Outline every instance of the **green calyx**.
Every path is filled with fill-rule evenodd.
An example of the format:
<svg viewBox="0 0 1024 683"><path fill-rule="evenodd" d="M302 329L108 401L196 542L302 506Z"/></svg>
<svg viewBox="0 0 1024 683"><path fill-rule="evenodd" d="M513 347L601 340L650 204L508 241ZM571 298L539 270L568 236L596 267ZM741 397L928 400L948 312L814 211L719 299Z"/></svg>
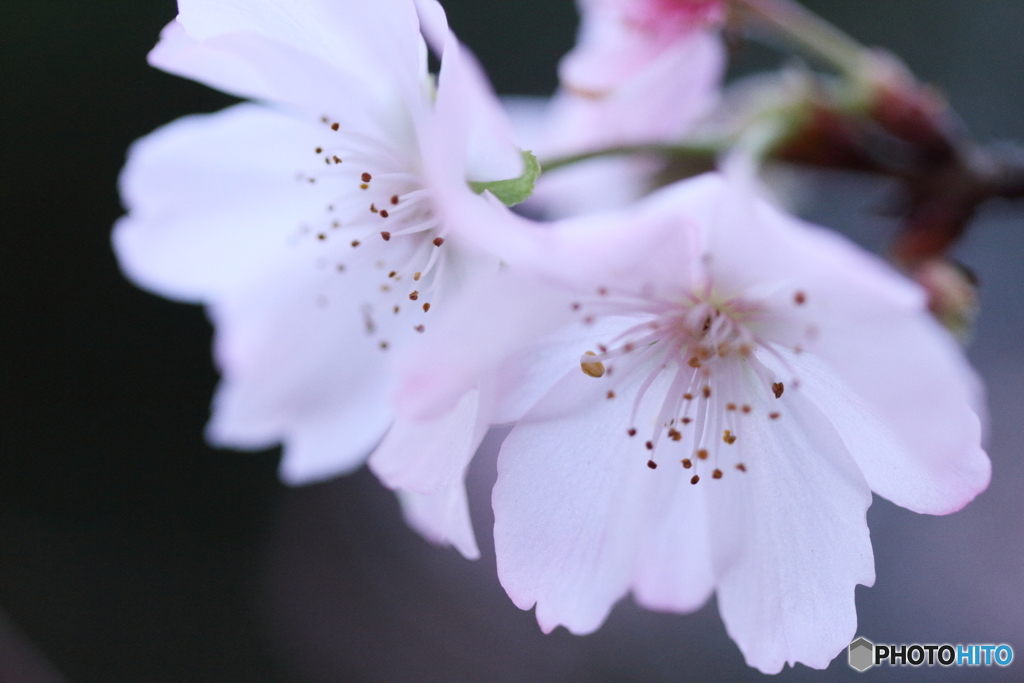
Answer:
<svg viewBox="0 0 1024 683"><path fill-rule="evenodd" d="M524 172L518 177L504 180L480 182L476 181L469 181L470 188L478 194L489 191L507 206L513 206L526 200L532 195L535 184L541 173L541 167L535 155L529 151L521 151L524 164Z"/></svg>

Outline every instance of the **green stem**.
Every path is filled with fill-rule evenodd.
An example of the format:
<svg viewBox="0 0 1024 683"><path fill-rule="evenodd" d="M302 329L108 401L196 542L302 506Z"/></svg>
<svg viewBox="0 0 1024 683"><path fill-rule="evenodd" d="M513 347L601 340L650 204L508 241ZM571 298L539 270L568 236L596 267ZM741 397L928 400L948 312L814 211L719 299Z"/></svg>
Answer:
<svg viewBox="0 0 1024 683"><path fill-rule="evenodd" d="M735 0L737 5L793 45L831 66L841 73L856 80L863 77L865 48L851 37L824 19L791 0Z"/></svg>
<svg viewBox="0 0 1024 683"><path fill-rule="evenodd" d="M694 161L700 163L713 162L720 151L715 145L706 144L702 145L672 144L643 144L639 145L627 145L610 147L579 154L545 160L541 162L542 169L546 173L562 167L568 166L593 159L613 156L654 155L662 157Z"/></svg>

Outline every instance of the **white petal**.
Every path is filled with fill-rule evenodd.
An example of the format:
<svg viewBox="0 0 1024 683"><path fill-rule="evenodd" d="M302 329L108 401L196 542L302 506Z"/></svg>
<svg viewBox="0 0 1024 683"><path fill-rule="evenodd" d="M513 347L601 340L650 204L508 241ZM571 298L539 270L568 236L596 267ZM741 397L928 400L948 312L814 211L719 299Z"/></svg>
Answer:
<svg viewBox="0 0 1024 683"><path fill-rule="evenodd" d="M920 513L947 514L959 510L988 486L991 472L990 462L981 446L982 426L973 397L980 384L951 337L927 313L899 310L856 325L837 320L822 328L830 337L818 352L831 367L813 370L801 359L794 361L808 392L836 426L857 461L873 491L899 505ZM873 354L866 348L868 339L878 340Z"/></svg>
<svg viewBox="0 0 1024 683"><path fill-rule="evenodd" d="M401 130L409 125L409 121L393 120L404 108L403 100L415 101L414 95L396 92L386 74L378 76L378 81L368 81L365 73L358 70L340 70L313 55L260 34L249 32L226 33L199 40L188 34L178 21L173 21L162 30L160 42L149 54L149 63L165 71L198 81L237 96L275 102L303 112L311 121L324 114L349 130L381 135L381 131Z"/></svg>
<svg viewBox="0 0 1024 683"><path fill-rule="evenodd" d="M739 292L767 282L781 292L771 305L788 320L784 324L797 331L813 330L813 337L790 339L824 361L827 367L807 366L808 392L839 430L874 491L900 505L921 513L944 514L960 509L988 484L991 466L982 448L980 383L949 334L936 323L926 309L924 292L883 262L834 234L788 217L756 197L755 191L730 178L723 180L721 213L709 217L706 248L713 258L713 275L722 286ZM798 307L792 301L795 292L803 292L807 300ZM799 380L801 360L793 360Z"/></svg>
<svg viewBox="0 0 1024 683"><path fill-rule="evenodd" d="M452 545L465 557L472 560L479 559L480 554L473 531L470 518L463 475L445 487L430 494L423 494L401 489L397 493L407 523L430 541L442 545Z"/></svg>
<svg viewBox="0 0 1024 683"><path fill-rule="evenodd" d="M216 327L215 354L224 378L216 397L208 436L216 444L248 448L282 440L286 446L280 472L287 483L302 483L343 473L358 465L382 436L393 417L387 399L388 378L386 360L376 338L367 335L360 301L371 301L374 280L357 281L358 272L351 272L350 286L332 293L326 304L311 261L298 268L287 268L258 283L249 283L242 291L219 296L208 308ZM390 341L398 346L403 340L391 336Z"/></svg>
<svg viewBox="0 0 1024 683"><path fill-rule="evenodd" d="M421 43L417 13L412 0L374 0L370 2L326 2L315 0L180 0L178 20L193 39L202 40L234 33L253 33L308 54L340 70L367 74L370 78L383 74L407 88L418 90Z"/></svg>
<svg viewBox="0 0 1024 683"><path fill-rule="evenodd" d="M437 96L433 126L424 133L424 163L428 168L428 174L437 177L442 187L451 184L451 191L470 192L465 186L465 179L485 181L515 178L521 175L523 167L522 158L516 146L512 127L491 88L481 67L469 51L449 32L439 75Z"/></svg>
<svg viewBox="0 0 1024 683"><path fill-rule="evenodd" d="M701 491L690 486L681 466L649 469L642 436L628 437L628 407L640 383L636 377L616 390L622 397L613 401L605 398L608 383L586 376L576 368L563 378L539 404L509 433L498 459L498 479L494 490L495 538L499 576L511 599L523 610L537 604L537 620L545 632L561 624L576 634L597 630L615 602L633 588L642 602L660 609L687 610L700 606L712 589L710 555L702 528Z"/></svg>
<svg viewBox="0 0 1024 683"><path fill-rule="evenodd" d="M571 90L557 94L552 106L551 145L564 154L609 145L675 140L684 135L699 118L709 112L718 99L718 90L725 67L725 48L719 35L697 30L656 55L643 55L643 50L622 46L588 52L585 60L566 60L562 75ZM608 63L626 66L630 73L618 73ZM643 63L628 65L631 56Z"/></svg>
<svg viewBox="0 0 1024 683"><path fill-rule="evenodd" d="M134 143L120 179L123 200L129 213L117 223L113 236L114 247L124 272L137 284L172 298L194 301L236 287L278 266L282 254L290 252L300 225L319 215L337 193L337 188L298 181L295 175L311 167L314 148L323 141L320 130L271 109L244 103L215 114L185 117Z"/></svg>
<svg viewBox="0 0 1024 683"><path fill-rule="evenodd" d="M459 480L489 427L489 403L481 398L481 391L475 388L465 393L452 410L436 418L424 420L401 418L396 421L370 459L370 468L388 487L406 489L423 494L431 494Z"/></svg>
<svg viewBox="0 0 1024 683"><path fill-rule="evenodd" d="M855 584L871 585L874 580L873 558L865 515L872 496L857 466L827 420L799 390L787 390L778 401L760 386L749 419L745 418L735 447L748 472L727 471L723 479L709 482L711 537L716 556L719 608L728 631L745 656L747 663L766 673L777 673L785 663L801 662L814 668L824 668L852 639L856 632ZM771 409L781 411L781 417L773 421L766 416Z"/></svg>

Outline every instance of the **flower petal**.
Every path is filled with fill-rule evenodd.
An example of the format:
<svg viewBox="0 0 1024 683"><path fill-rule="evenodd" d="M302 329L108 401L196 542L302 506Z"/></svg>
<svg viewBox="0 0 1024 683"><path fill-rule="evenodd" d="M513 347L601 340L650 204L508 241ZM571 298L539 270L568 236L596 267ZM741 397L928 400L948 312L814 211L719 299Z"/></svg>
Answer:
<svg viewBox="0 0 1024 683"><path fill-rule="evenodd" d="M302 112L310 119L323 115L351 130L371 134L399 130L409 125L408 121L392 121L401 110L402 97L414 104L416 97L395 92L386 74L379 75L378 79L389 85L368 82L360 70L340 70L308 53L256 33L246 32L226 33L199 40L188 34L176 19L166 26L157 45L148 55L150 64L165 71L203 83L211 87L242 97L274 102ZM351 106L358 101L362 106Z"/></svg>
<svg viewBox="0 0 1024 683"><path fill-rule="evenodd" d="M134 143L120 181L122 196L129 213L118 222L113 233L114 247L125 274L138 285L172 298L194 301L237 287L278 266L282 254L290 252L300 224L318 215L337 193L336 188L297 181L296 174L309 167L315 146L321 142L322 133L312 126L265 107L243 103L215 114L185 117Z"/></svg>
<svg viewBox="0 0 1024 683"><path fill-rule="evenodd" d="M432 419L420 420L398 418L380 445L373 454L369 464L374 473L390 488L406 489L423 494L431 494L458 481L483 438L489 425L490 414L488 401L482 398L480 389L474 389L465 393L451 411Z"/></svg>
<svg viewBox="0 0 1024 683"><path fill-rule="evenodd" d="M536 604L538 624L547 632L562 624L575 633L588 633L600 627L614 603L633 587L640 601L660 609L691 610L701 605L712 590L710 555L701 522L701 492L688 484L682 468L648 469L642 443L629 437L622 402L605 399L607 385L573 368L512 431L504 443L498 462L498 479L494 489L495 537L499 576L513 603L525 610ZM627 385L616 390L628 405L640 386L636 377Z"/></svg>
<svg viewBox="0 0 1024 683"><path fill-rule="evenodd" d="M751 418L735 446L747 469L745 473L732 472L710 484L708 494L712 540L719 574L718 605L728 632L743 652L748 664L766 673L778 673L785 663L801 662L814 668L824 668L853 639L856 629L855 584L870 585L874 582L873 557L865 515L872 498L864 478L827 418L797 389L775 400L764 391L750 392L756 397ZM768 410L780 410L781 418L767 419Z"/></svg>
<svg viewBox="0 0 1024 683"><path fill-rule="evenodd" d="M345 472L360 464L383 435L393 416L387 398L389 375L376 340L367 335L358 301L371 300L373 281L355 283L366 287L351 286L324 302L315 277L318 271L309 262L304 270L287 268L263 281L249 284L242 291L221 295L208 308L216 327L215 356L224 378L216 396L208 437L219 445L247 448L283 441L286 447L280 471L287 483L303 483ZM403 340L391 337L396 346Z"/></svg>
<svg viewBox="0 0 1024 683"><path fill-rule="evenodd" d="M791 359L799 379L808 381L807 392L834 423L875 492L918 513L944 514L960 509L989 484L990 463L981 446L983 409L980 383L950 335L937 324L927 310L923 291L876 257L831 233L791 218L756 197L756 190L730 177L722 179L721 213L708 216L706 251L711 255L717 283L738 291L772 281L782 297L773 305L789 317L785 325L813 332L813 338L795 339L808 353ZM794 305L793 295L802 292L801 304ZM827 367L814 365L813 356L823 360Z"/></svg>
<svg viewBox="0 0 1024 683"><path fill-rule="evenodd" d="M374 0L370 2L331 3L314 0L180 0L178 20L191 38L202 40L233 33L253 33L310 55L339 70L366 74L371 79L378 75L388 76L403 87L418 90L420 83L419 71L422 44L417 13L412 0Z"/></svg>
<svg viewBox="0 0 1024 683"><path fill-rule="evenodd" d="M409 525L430 541L442 545L452 545L466 558L472 560L479 559L480 555L470 519L463 475L446 486L430 494L423 494L401 489L397 493L406 520Z"/></svg>
<svg viewBox="0 0 1024 683"><path fill-rule="evenodd" d="M989 485L991 463L981 446L982 426L973 396L980 384L951 337L927 313L896 310L856 326L836 320L824 328L830 335L830 342L819 351L829 368L810 368L811 358L802 357L794 362L808 393L831 419L857 461L873 491L903 507L920 513L947 514L959 510ZM884 353L867 353L857 342L859 335L870 335L886 340Z"/></svg>

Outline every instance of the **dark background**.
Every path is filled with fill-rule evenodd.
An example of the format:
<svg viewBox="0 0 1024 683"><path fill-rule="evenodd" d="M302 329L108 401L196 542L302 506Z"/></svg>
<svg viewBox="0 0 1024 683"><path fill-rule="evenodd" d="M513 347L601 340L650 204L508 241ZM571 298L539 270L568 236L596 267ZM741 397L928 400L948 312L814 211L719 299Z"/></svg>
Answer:
<svg viewBox="0 0 1024 683"><path fill-rule="evenodd" d="M598 634L580 639L561 630L547 637L506 598L495 578L487 499L500 433L491 436L470 472L474 511L484 559L476 563L428 545L405 528L392 497L364 472L329 483L289 491L274 478L278 452L242 454L209 449L201 435L216 377L209 359L210 329L200 308L173 304L136 290L121 278L109 248L109 228L121 212L115 182L129 142L177 116L229 105L228 97L146 67L144 56L175 11L173 0L0 0L0 292L3 320L0 398L0 681L150 682L505 681L752 681L766 678L746 667L711 604L693 616L652 614L624 600ZM900 670L899 680L1021 680L1024 676L1024 284L1024 212L1020 206L988 206L957 254L983 278L983 310L970 356L990 386L993 480L990 490L960 514L945 518L921 517L877 500L870 513L878 575L875 588L857 590L861 634L877 642L1010 643L1019 657L1009 669ZM940 84L979 139L1024 138L1024 3L1011 0L909 0L897 3L823 0L809 4L863 41L894 49L925 79ZM551 93L557 58L572 45L576 19L569 0L447 0L450 23L483 60L500 93ZM835 177L812 181L807 212L877 248L893 227L871 211L886 189L873 182ZM857 679L841 656L825 674L797 666L777 681ZM748 67L770 62L765 50L747 49L740 59ZM895 670L872 670L862 680L895 680Z"/></svg>

